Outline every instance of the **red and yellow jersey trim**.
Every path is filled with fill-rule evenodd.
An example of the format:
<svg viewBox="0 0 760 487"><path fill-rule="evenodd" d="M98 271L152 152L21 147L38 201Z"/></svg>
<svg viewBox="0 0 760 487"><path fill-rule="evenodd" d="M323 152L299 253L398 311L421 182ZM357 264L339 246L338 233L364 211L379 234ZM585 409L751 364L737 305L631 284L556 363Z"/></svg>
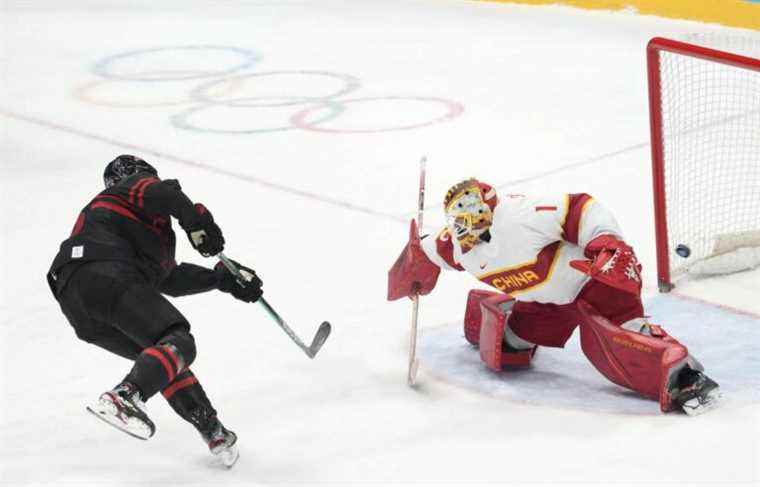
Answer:
<svg viewBox="0 0 760 487"><path fill-rule="evenodd" d="M582 218L589 205L593 200L591 196L585 193L578 194L569 194L565 196L565 205L566 211L561 223L562 231L562 238L567 241L578 245L578 242Z"/></svg>
<svg viewBox="0 0 760 487"><path fill-rule="evenodd" d="M478 276L479 280L503 292L513 295L535 290L544 285L551 279L559 259L562 242L557 241L541 249L536 259L513 266L507 267Z"/></svg>

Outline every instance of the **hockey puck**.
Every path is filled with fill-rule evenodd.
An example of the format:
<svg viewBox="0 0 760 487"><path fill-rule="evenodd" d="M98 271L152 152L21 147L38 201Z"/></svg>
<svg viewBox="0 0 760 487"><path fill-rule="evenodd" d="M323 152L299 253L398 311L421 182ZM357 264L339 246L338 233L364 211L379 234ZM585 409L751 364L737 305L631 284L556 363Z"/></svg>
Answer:
<svg viewBox="0 0 760 487"><path fill-rule="evenodd" d="M690 256L691 252L690 248L684 244L680 244L676 247L675 251L679 256L683 258L687 258Z"/></svg>

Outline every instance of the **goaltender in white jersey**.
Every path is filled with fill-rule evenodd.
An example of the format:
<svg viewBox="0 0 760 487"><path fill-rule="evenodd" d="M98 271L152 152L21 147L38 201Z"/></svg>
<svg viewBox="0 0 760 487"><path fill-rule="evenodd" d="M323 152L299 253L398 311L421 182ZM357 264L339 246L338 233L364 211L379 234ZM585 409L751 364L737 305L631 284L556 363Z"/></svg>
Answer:
<svg viewBox="0 0 760 487"><path fill-rule="evenodd" d="M489 368L500 371L504 365L528 365L539 346L563 347L576 328L580 327L582 350L593 365L611 381L658 401L663 412L678 409L691 414L698 414L712 408L720 397L718 384L705 375L701 364L689 354L687 348L656 325L645 319L641 297L641 267L631 247L624 242L622 231L611 212L589 195L584 193L541 198L510 194L499 197L491 186L470 178L455 185L447 193L444 203L447 226L436 235L419 239L414 220L411 225L409 241L389 273L389 300L428 294L434 288L441 269L466 271L497 291L472 290L469 295L465 317L465 337L479 347L481 357Z"/></svg>
<svg viewBox="0 0 760 487"><path fill-rule="evenodd" d="M612 235L622 241L622 233L612 214L597 201L585 195L567 195L551 198L539 198L510 194L502 198L497 211L493 211L493 220L488 241L483 241L465 253L447 226L434 238L422 239L422 247L429 259L443 269L464 269L481 281L522 301L562 304L573 302L590 277L570 267L570 261L585 259L583 248L599 235Z"/></svg>

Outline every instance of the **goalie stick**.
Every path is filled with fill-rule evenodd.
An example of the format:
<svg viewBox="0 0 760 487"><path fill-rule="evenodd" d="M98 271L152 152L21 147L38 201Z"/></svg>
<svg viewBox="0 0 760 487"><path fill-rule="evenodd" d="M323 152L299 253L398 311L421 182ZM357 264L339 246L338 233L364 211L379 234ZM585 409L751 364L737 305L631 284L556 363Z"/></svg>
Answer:
<svg viewBox="0 0 760 487"><path fill-rule="evenodd" d="M329 336L331 331L331 326L329 322L325 321L320 325L314 337L310 346L306 346L303 342L279 315L262 296L258 301L264 308L272 319L281 327L294 343L295 343L305 352L308 357L313 359L316 355ZM236 278L241 287L245 278L235 264L227 257L222 252L216 255L223 264Z"/></svg>
<svg viewBox="0 0 760 487"><path fill-rule="evenodd" d="M416 356L416 347L418 323L419 303L419 294L415 294L413 298L413 304L411 322L410 340L408 364L408 370L407 381L409 386L415 386L419 362ZM418 236L423 224L424 197L425 193L425 174L426 156L423 156L420 161L419 191L418 194Z"/></svg>

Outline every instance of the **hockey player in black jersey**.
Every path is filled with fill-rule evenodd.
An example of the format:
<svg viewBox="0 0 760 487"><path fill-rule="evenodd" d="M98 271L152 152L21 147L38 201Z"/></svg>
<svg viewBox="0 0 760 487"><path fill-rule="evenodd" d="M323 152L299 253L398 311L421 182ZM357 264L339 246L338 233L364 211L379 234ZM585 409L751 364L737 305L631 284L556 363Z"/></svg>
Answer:
<svg viewBox="0 0 760 487"><path fill-rule="evenodd" d="M115 388L102 394L97 402L88 409L102 420L138 438L147 439L156 431L143 403L160 391L175 411L198 430L212 452L230 467L237 459L236 434L224 427L190 367L196 355L196 346L187 320L162 294L178 297L218 289L246 302L255 302L262 294L262 282L252 270L238 264L247 281L241 284L220 262L213 270L187 263L177 264L174 259L176 241L171 222L173 216L187 234L192 246L206 258L223 251L225 240L210 212L201 203L194 204L182 191L177 180L160 180L156 169L142 159L129 155L121 155L109 163L104 172L105 188L81 212L68 239L62 243L47 276L50 287L64 314L80 339L134 361L132 369Z"/></svg>

